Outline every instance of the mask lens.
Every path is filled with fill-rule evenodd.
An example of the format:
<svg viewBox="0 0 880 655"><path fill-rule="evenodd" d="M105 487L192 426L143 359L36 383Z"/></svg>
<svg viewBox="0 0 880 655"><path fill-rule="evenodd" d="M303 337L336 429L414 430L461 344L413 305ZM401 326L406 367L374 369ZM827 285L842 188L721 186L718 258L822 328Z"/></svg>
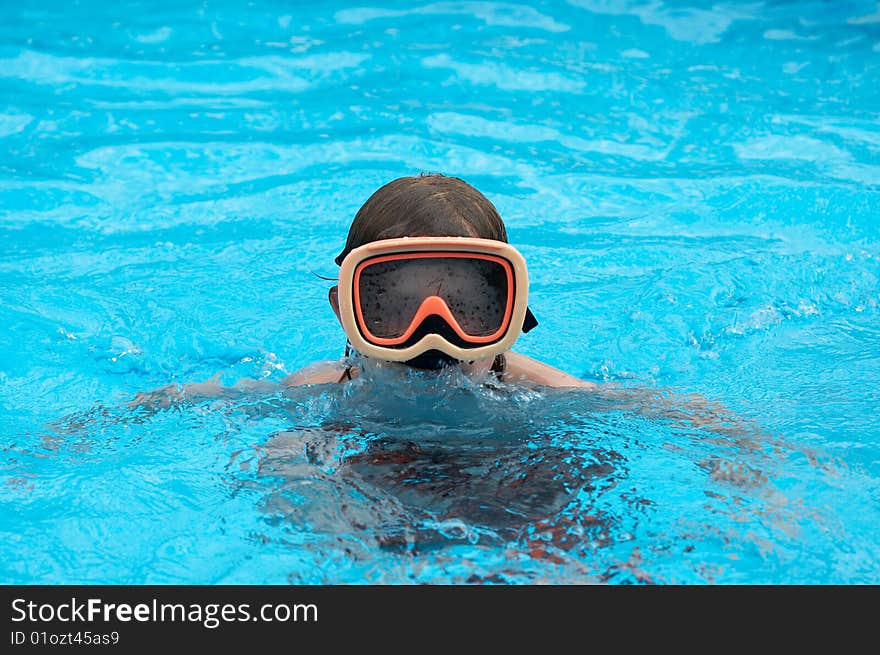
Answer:
<svg viewBox="0 0 880 655"><path fill-rule="evenodd" d="M509 263L472 256L462 257L433 255L425 257L379 258L374 262L366 261L360 269L357 296L365 328L376 337L386 339L399 338L407 331L425 299L431 296L438 296L445 302L462 329L468 336L483 337L497 333L504 324L509 295L512 291L508 286Z"/></svg>

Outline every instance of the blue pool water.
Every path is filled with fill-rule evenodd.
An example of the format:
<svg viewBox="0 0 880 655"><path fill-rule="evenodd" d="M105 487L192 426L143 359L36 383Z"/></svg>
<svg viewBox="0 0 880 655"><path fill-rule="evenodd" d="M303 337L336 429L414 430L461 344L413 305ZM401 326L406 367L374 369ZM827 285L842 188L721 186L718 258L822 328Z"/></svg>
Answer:
<svg viewBox="0 0 880 655"><path fill-rule="evenodd" d="M880 561L880 9L875 2L726 2L611 0L530 3L450 2L364 4L256 2L84 2L3 2L0 11L0 581L6 583L879 583ZM352 383L260 391L160 408L128 407L135 395L171 384L249 378L276 382L311 361L342 357L344 336L325 299L335 264L353 214L376 188L395 177L428 171L460 176L495 202L531 270L531 305L541 323L515 349L601 385L604 393L475 385L450 373L438 379L373 377Z"/></svg>

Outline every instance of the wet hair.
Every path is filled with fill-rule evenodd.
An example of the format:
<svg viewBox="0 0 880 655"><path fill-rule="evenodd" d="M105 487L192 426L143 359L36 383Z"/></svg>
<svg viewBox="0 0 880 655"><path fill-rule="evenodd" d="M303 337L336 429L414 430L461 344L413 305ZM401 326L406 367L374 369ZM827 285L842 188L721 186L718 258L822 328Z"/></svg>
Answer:
<svg viewBox="0 0 880 655"><path fill-rule="evenodd" d="M350 227L345 248L334 260L339 265L353 249L374 241L409 236L453 236L483 238L507 242L506 229L496 208L482 193L461 179L440 174L419 174L395 179L376 190L358 211Z"/></svg>

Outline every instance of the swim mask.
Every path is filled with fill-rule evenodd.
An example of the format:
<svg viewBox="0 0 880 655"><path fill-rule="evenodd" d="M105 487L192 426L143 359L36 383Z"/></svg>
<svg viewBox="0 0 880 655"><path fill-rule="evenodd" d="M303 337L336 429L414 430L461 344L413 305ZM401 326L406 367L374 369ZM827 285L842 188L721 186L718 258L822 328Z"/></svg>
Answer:
<svg viewBox="0 0 880 655"><path fill-rule="evenodd" d="M341 322L353 348L364 355L391 361L418 362L423 354L436 355L438 351L455 360L476 360L500 354L509 349L521 333L538 324L527 307L528 278L525 260L517 250L508 244L497 240L456 237L405 237L375 241L352 250L341 263L338 291Z"/></svg>

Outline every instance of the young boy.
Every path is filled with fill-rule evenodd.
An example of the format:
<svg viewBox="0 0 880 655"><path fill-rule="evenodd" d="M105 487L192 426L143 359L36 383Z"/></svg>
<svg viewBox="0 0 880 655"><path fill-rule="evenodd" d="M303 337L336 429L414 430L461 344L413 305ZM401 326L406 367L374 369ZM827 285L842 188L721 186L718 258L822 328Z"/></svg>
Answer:
<svg viewBox="0 0 880 655"><path fill-rule="evenodd" d="M353 350L360 358L357 366L343 361L320 361L291 374L282 383L288 386L350 381L367 366L406 366L422 369L437 369L457 365L466 375L480 377L493 373L506 382L523 382L556 387L595 387L592 383L577 378L544 363L509 350L518 335L538 325L527 305L528 280L524 259L507 241L506 229L496 208L484 195L461 179L434 174L397 178L378 189L358 211L349 230L347 243L335 262L341 266L339 284L330 289L329 302L348 337L347 354Z"/></svg>

